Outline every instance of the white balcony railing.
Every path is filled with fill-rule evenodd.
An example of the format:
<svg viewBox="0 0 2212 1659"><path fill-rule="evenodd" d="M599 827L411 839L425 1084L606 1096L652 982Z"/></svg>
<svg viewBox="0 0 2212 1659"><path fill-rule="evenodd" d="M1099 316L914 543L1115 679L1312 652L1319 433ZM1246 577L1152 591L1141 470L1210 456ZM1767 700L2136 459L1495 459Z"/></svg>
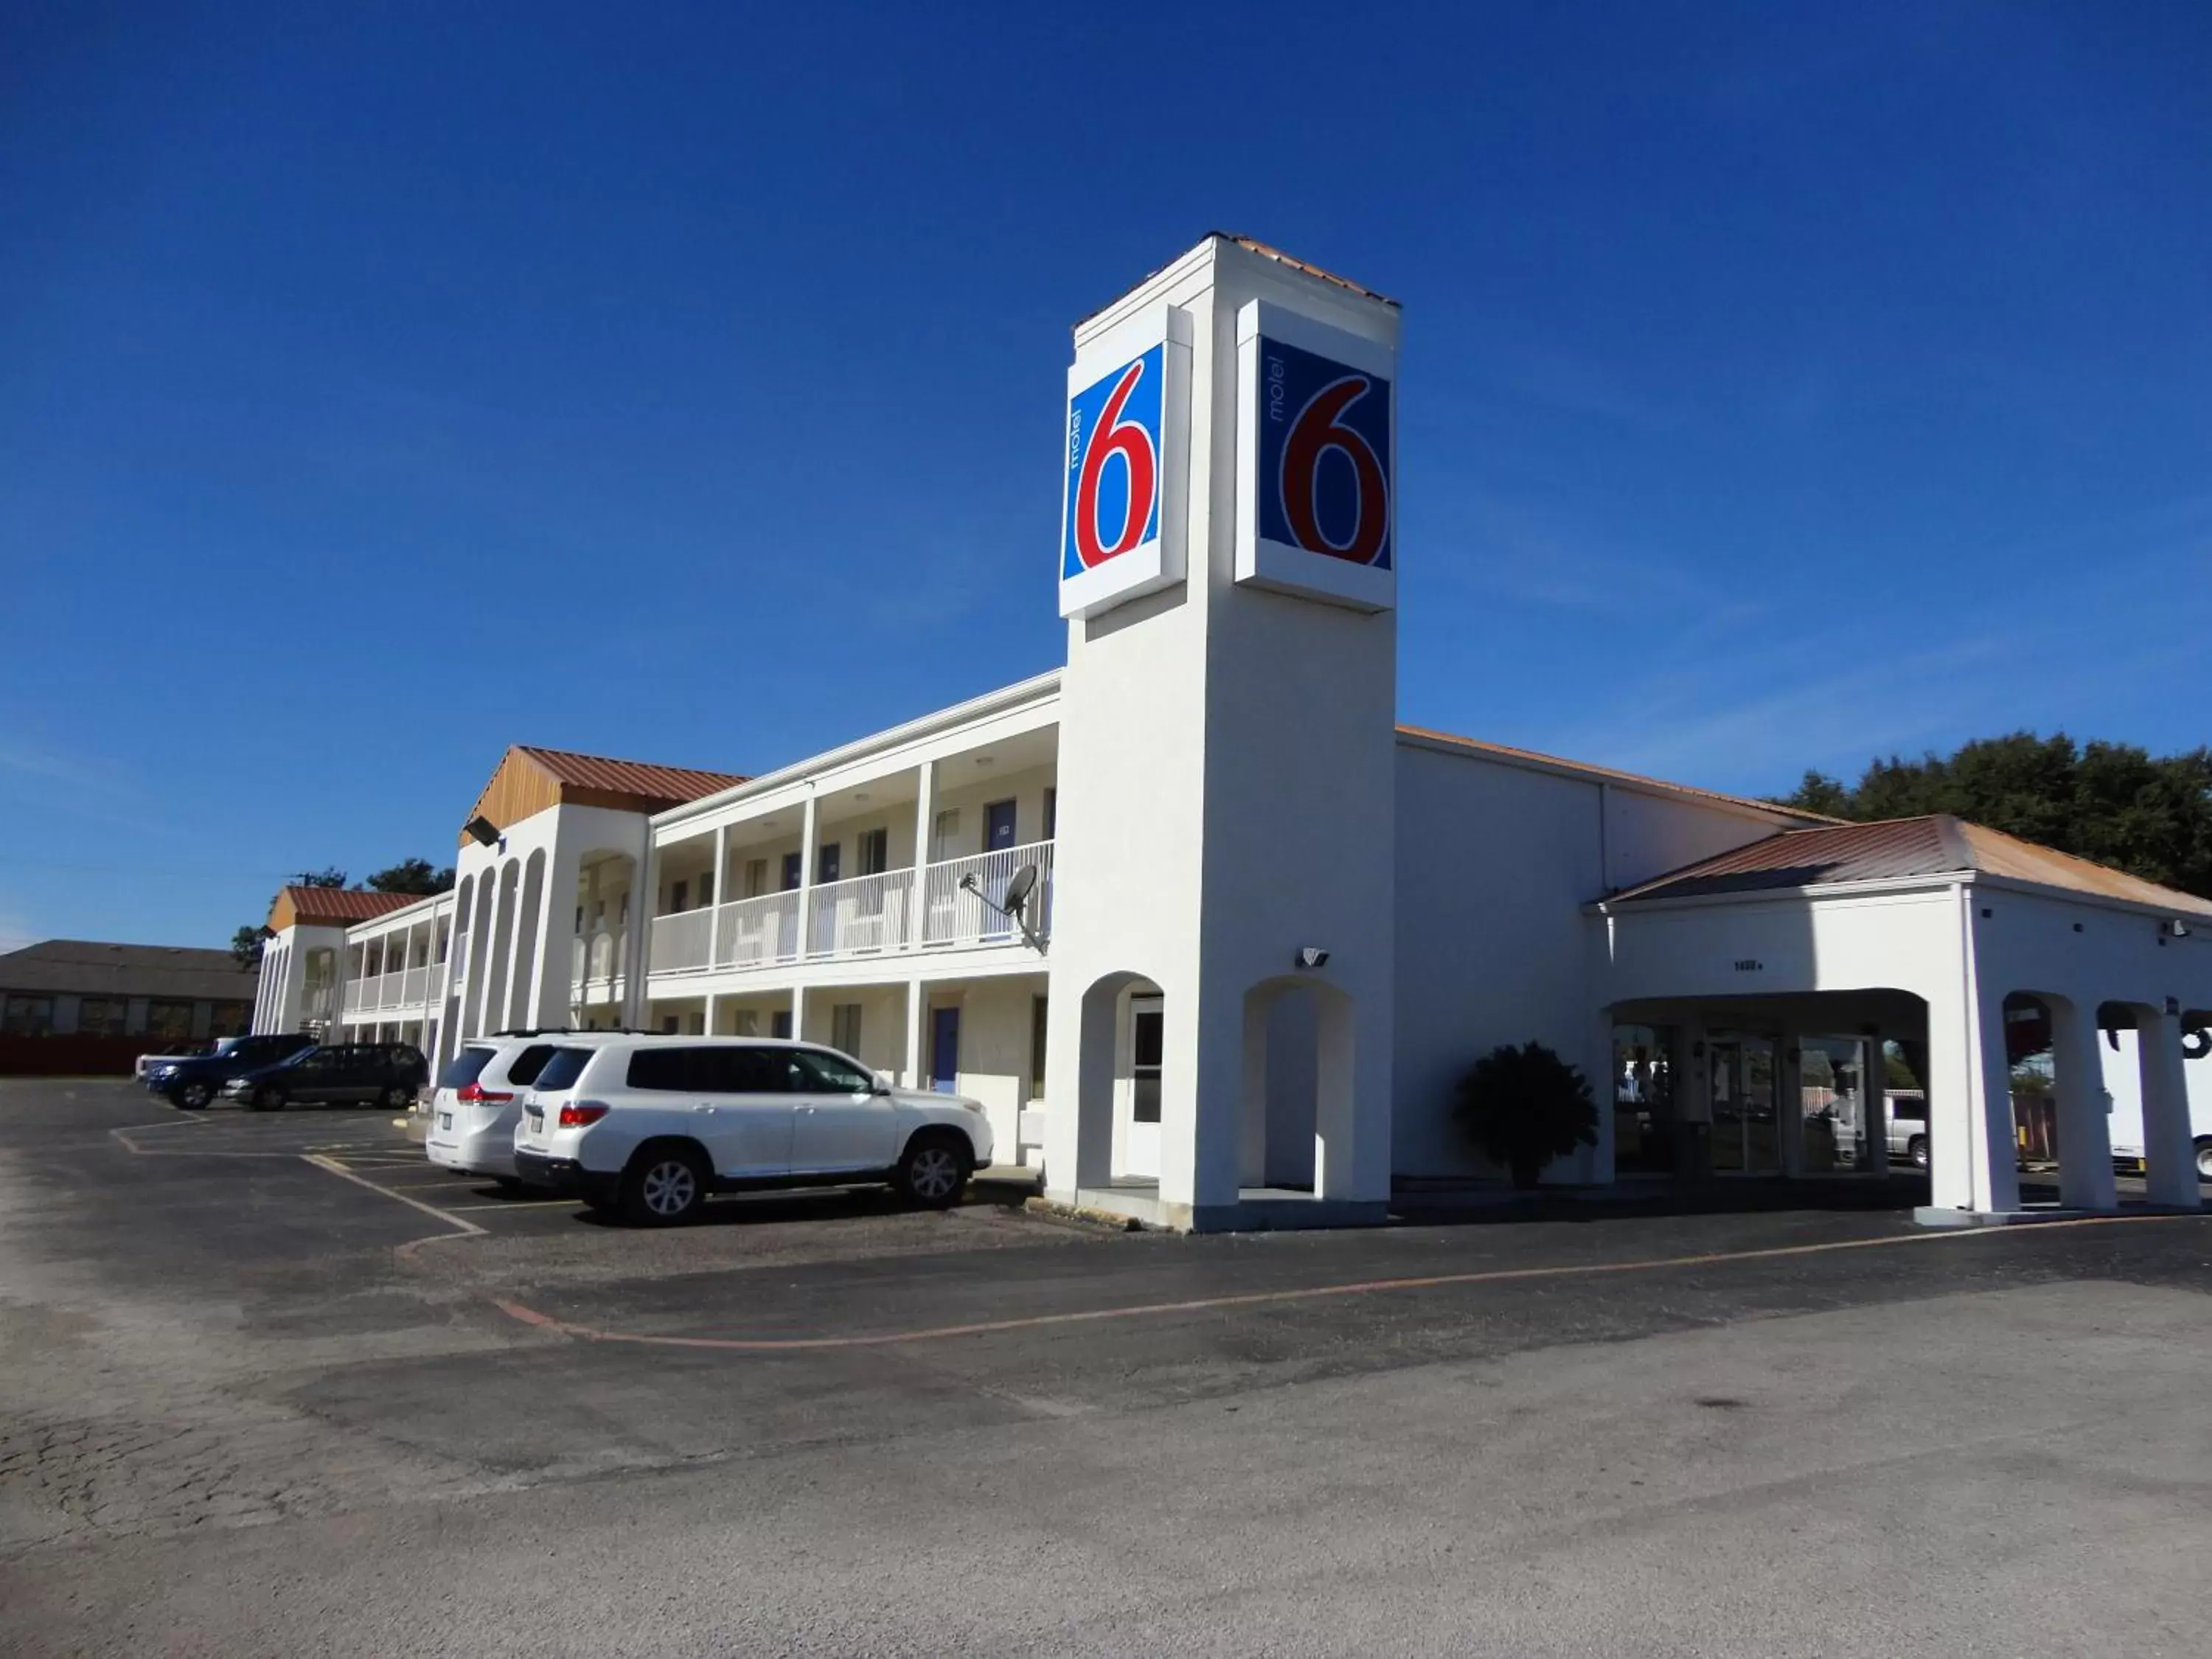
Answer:
<svg viewBox="0 0 2212 1659"><path fill-rule="evenodd" d="M903 949L908 938L915 870L902 868L820 885L811 891L808 953L812 957L842 957Z"/></svg>
<svg viewBox="0 0 2212 1659"><path fill-rule="evenodd" d="M1049 933L1053 842L1042 842L913 869L909 866L812 888L805 958L811 961L842 959L929 948L1000 945L1020 942L1021 930L997 908L1019 869L1034 866L1037 874L1024 916L1040 939ZM652 974L690 973L714 969L746 969L799 961L799 891L788 890L654 918L651 924L649 960ZM583 969L572 966L572 978L583 984Z"/></svg>
<svg viewBox="0 0 2212 1659"><path fill-rule="evenodd" d="M405 1006L419 1006L427 1000L429 991L431 970L426 964L404 969L401 991L401 1003Z"/></svg>
<svg viewBox="0 0 2212 1659"><path fill-rule="evenodd" d="M651 920L648 945L648 973L662 973L701 969L708 966L713 915L711 908L658 915Z"/></svg>
<svg viewBox="0 0 2212 1659"><path fill-rule="evenodd" d="M798 891L788 890L727 902L720 907L720 945L716 966L746 968L796 960L798 946Z"/></svg>
<svg viewBox="0 0 2212 1659"><path fill-rule="evenodd" d="M930 865L923 890L922 942L927 947L1000 944L1020 939L1015 923L997 909L1017 872L1025 866L1036 866L1037 875L1024 915L1031 930L1042 938L1049 933L1053 842L1044 842Z"/></svg>
<svg viewBox="0 0 2212 1659"><path fill-rule="evenodd" d="M571 963L572 988L580 994L587 984L611 983L625 974L627 964L627 936L610 929L602 929L575 938L572 943Z"/></svg>

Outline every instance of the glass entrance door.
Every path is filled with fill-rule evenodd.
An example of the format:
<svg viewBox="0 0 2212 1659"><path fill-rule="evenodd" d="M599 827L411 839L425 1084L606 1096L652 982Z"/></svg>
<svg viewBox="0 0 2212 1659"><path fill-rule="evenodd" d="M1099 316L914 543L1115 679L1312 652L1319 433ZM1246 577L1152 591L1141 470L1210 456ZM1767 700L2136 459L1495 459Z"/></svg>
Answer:
<svg viewBox="0 0 2212 1659"><path fill-rule="evenodd" d="M1711 1163L1714 1172L1774 1175L1780 1173L1779 1136L1776 1104L1774 1045L1766 1039L1745 1035L1714 1038L1708 1045L1711 1091Z"/></svg>

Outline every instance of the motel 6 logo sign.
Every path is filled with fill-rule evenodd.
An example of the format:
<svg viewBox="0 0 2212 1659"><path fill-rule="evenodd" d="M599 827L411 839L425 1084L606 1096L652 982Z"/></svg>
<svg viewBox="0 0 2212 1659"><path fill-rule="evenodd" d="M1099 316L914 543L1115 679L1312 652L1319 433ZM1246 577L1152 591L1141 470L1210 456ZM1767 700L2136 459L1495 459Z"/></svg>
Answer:
<svg viewBox="0 0 2212 1659"><path fill-rule="evenodd" d="M1237 582L1370 611L1389 609L1395 604L1394 352L1391 348L1263 302L1253 302L1239 313L1239 507Z"/></svg>
<svg viewBox="0 0 2212 1659"><path fill-rule="evenodd" d="M1082 345L1070 370L1063 453L1063 516L1060 593L1062 617L1088 618L1128 599L1181 583L1185 574L1185 459L1188 444L1192 325L1187 312L1164 303L1133 315Z"/></svg>
<svg viewBox="0 0 2212 1659"><path fill-rule="evenodd" d="M1071 396L1068 404L1061 575L1064 580L1093 571L1157 541L1160 533L1166 347L1163 342Z"/></svg>
<svg viewBox="0 0 2212 1659"><path fill-rule="evenodd" d="M1390 568L1391 533L1390 445L1390 387L1387 381L1304 350L1262 337L1260 344L1259 534L1267 540L1362 566Z"/></svg>

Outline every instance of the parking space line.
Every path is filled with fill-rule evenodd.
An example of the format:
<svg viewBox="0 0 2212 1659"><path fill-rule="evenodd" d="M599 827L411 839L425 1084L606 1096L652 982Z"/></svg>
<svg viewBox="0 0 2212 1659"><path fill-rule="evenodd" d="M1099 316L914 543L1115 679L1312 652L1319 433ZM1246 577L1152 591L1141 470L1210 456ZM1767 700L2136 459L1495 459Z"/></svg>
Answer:
<svg viewBox="0 0 2212 1659"><path fill-rule="evenodd" d="M549 1199L545 1200L517 1200L454 1206L449 1207L453 1213L483 1211L501 1211L548 1207L580 1208L581 1200L568 1199Z"/></svg>
<svg viewBox="0 0 2212 1659"><path fill-rule="evenodd" d="M725 1338L617 1332L572 1322L511 1300L494 1297L494 1305L520 1323L581 1340L655 1346L750 1352L867 1348L1080 1323L1208 1311L1343 1297L1498 1283L1640 1273L1811 1255L1850 1250L2032 1236L2048 1230L2212 1219L2204 1214L2179 1212L2137 1216L2100 1216L2039 1223L2022 1228L1971 1228L1626 1261L1486 1270L1325 1285L1041 1315L860 1335L779 1338Z"/></svg>
<svg viewBox="0 0 2212 1659"><path fill-rule="evenodd" d="M487 1230L463 1217L380 1185L357 1175L336 1160L319 1154L301 1154L304 1161L363 1188L425 1213L456 1229L459 1236L484 1235Z"/></svg>

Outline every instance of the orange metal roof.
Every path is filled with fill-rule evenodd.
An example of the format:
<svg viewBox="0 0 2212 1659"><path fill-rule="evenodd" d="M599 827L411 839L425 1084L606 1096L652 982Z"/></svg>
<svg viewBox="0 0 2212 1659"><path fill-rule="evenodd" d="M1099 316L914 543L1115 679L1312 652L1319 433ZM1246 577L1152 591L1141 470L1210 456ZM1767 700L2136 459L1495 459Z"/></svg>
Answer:
<svg viewBox="0 0 2212 1659"><path fill-rule="evenodd" d="M515 746L544 768L560 781L577 787L655 799L671 805L696 799L749 781L745 775L641 763L526 745Z"/></svg>
<svg viewBox="0 0 2212 1659"><path fill-rule="evenodd" d="M1675 871L1616 896L1613 902L1739 893L1768 893L1814 885L1949 874L1984 874L2196 915L2212 916L2212 902L1945 814L1858 824L1835 824L1789 830Z"/></svg>
<svg viewBox="0 0 2212 1659"><path fill-rule="evenodd" d="M1601 780L1617 781L1722 802L1814 823L1842 822L1822 815L1765 800L1742 797L1570 759L1407 724L1400 723L1395 729L1401 733L1510 759L1520 759Z"/></svg>
<svg viewBox="0 0 2212 1659"><path fill-rule="evenodd" d="M311 924L347 924L368 920L390 911L418 902L423 896L355 889L289 885L280 890L277 904L289 898L292 921Z"/></svg>

